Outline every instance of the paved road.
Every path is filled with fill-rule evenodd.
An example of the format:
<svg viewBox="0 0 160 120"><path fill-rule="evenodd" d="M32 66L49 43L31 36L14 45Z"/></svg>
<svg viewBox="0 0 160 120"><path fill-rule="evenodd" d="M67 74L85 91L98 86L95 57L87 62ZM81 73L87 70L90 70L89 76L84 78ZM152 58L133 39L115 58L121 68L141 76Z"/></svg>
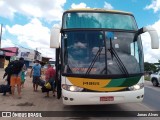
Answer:
<svg viewBox="0 0 160 120"><path fill-rule="evenodd" d="M160 111L160 86L156 87L153 86L151 82L147 82L146 80L145 85L145 91L143 103L151 108L155 110Z"/></svg>
<svg viewBox="0 0 160 120"><path fill-rule="evenodd" d="M151 108L147 103L147 105L143 103L132 103L113 105L97 105L73 106L65 106L63 105L61 100L56 99L56 98L51 96L50 98L44 98L45 94L41 92L40 87L38 91L39 92L33 92L32 83L32 81L28 76L27 79L25 83L25 88L22 89L22 99L12 98L12 96L8 94L6 95L8 96L2 96L2 94L0 94L0 111L20 111L18 112L25 111L34 111L32 112L39 111L63 111L61 112L54 112L50 114L55 114L52 116L62 113L62 115L66 114L67 112L64 111L69 111L69 113L71 116L65 117L60 117L62 116L50 118L52 117L46 117L45 120L100 120L98 119L105 120L129 120L127 119L134 120L145 120L148 118L144 117L131 117L133 118L125 117L92 117L88 116L88 117L83 116L75 117L70 117L73 115L74 116L83 114L79 111L82 111L88 113L88 111L92 111L96 114L95 112L98 111L105 111L107 113L106 114L111 111L125 111L125 114L132 114L131 110L132 111L150 111L150 112L154 111L154 107L152 106ZM0 84L4 83L5 82L1 79L4 72L1 68L0 71ZM159 120L159 118L155 117L154 118L152 117L147 119L154 120ZM17 120L17 118L9 118L6 120ZM36 118L28 118L31 120L36 120ZM44 118L40 118L37 120L44 120ZM0 119L1 120L5 120L7 119L1 118ZM23 120L26 120L26 118L23 118ZM18 120L21 120L19 117ZM105 113L103 112L103 116Z"/></svg>

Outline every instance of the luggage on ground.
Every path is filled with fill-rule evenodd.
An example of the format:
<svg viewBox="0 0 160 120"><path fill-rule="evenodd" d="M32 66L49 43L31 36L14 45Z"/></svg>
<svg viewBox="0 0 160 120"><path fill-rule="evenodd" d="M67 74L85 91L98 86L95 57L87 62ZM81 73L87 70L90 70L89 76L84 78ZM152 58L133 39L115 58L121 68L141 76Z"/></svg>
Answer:
<svg viewBox="0 0 160 120"><path fill-rule="evenodd" d="M5 85L4 84L0 85L0 93L12 92L11 91L11 87L9 85Z"/></svg>
<svg viewBox="0 0 160 120"><path fill-rule="evenodd" d="M44 86L43 85L41 89L43 93L44 92L48 92L53 90L52 89L48 89Z"/></svg>

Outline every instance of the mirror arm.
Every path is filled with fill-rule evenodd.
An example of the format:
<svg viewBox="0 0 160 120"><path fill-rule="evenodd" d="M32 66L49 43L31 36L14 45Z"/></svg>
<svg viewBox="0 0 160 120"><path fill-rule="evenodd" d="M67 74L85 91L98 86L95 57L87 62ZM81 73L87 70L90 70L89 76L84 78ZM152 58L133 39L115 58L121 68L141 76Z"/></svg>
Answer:
<svg viewBox="0 0 160 120"><path fill-rule="evenodd" d="M138 36L143 33L148 32L150 35L151 39L151 43L152 49L158 49L159 47L159 40L158 35L156 31L153 27L149 26L141 28L135 33L135 35L133 41L133 42L137 41Z"/></svg>
<svg viewBox="0 0 160 120"><path fill-rule="evenodd" d="M144 28L140 28L135 34L133 41L134 43L136 41L139 35L145 32L143 29Z"/></svg>
<svg viewBox="0 0 160 120"><path fill-rule="evenodd" d="M63 33L63 31L64 30L60 29L60 33Z"/></svg>

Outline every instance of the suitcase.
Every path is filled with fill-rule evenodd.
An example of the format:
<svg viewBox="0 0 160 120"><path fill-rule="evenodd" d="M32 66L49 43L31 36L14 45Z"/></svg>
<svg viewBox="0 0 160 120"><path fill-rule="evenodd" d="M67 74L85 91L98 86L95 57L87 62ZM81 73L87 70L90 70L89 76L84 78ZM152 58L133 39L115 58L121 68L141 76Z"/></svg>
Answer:
<svg viewBox="0 0 160 120"><path fill-rule="evenodd" d="M12 92L11 91L11 87L9 85L5 85L4 84L0 85L0 93Z"/></svg>

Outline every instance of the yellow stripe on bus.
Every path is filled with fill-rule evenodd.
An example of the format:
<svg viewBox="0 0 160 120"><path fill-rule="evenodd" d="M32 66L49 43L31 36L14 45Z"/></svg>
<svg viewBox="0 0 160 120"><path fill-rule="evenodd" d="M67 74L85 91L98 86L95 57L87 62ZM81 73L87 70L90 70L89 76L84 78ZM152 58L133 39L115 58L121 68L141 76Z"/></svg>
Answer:
<svg viewBox="0 0 160 120"><path fill-rule="evenodd" d="M110 87L106 88L105 86L112 80L110 79L101 79L95 80L97 79L83 78L69 77L66 78L74 85L77 86L91 90L100 91L117 91L125 88L127 87Z"/></svg>

